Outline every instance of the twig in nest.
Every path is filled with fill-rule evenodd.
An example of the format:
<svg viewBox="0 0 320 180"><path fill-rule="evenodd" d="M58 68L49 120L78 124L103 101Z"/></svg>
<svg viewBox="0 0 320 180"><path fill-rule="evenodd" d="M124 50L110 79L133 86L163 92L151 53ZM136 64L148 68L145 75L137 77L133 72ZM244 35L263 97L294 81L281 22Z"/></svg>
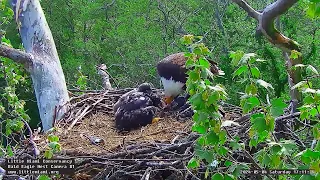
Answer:
<svg viewBox="0 0 320 180"><path fill-rule="evenodd" d="M72 129L74 125L78 122L78 120L82 119L82 117L86 114L88 110L91 106L89 105L87 105L81 114L77 117L75 119L68 128L67 131L68 129L68 131Z"/></svg>
<svg viewBox="0 0 320 180"><path fill-rule="evenodd" d="M248 159L249 157L249 159L253 165L257 168L261 170L262 169L248 152L244 149L243 148L243 153L245 154ZM231 136L226 127L224 127L224 128L227 133L228 137L232 139L233 140L235 139ZM267 174L268 178L271 178L269 179L274 180L271 176Z"/></svg>
<svg viewBox="0 0 320 180"><path fill-rule="evenodd" d="M185 164L184 163L184 168L187 170L188 174L189 174L194 178L197 180L202 180L199 178L191 172Z"/></svg>
<svg viewBox="0 0 320 180"><path fill-rule="evenodd" d="M76 118L72 123L68 129L69 130L71 130L73 127L77 122L77 121L81 119L93 109L89 110L89 108L94 108L95 106L96 105L104 99L102 98L100 99L90 106L90 105L87 106L81 114L81 115ZM105 94L106 93L102 94L105 95Z"/></svg>
<svg viewBox="0 0 320 180"><path fill-rule="evenodd" d="M165 131L172 129L172 127L167 127L169 128L165 128L155 132L143 135L143 134L139 136L132 139L129 140L131 141L135 141L136 140L144 137L153 135L158 134Z"/></svg>
<svg viewBox="0 0 320 180"><path fill-rule="evenodd" d="M40 155L40 150L38 148L36 143L34 142L33 137L33 133L30 126L29 125L23 118L20 119L23 121L27 128L29 132L30 138L29 137L29 142L30 142L32 146L34 151L34 155L36 156Z"/></svg>
<svg viewBox="0 0 320 180"><path fill-rule="evenodd" d="M148 167L142 177L141 180L149 180L151 171L152 171L152 168L150 167Z"/></svg>

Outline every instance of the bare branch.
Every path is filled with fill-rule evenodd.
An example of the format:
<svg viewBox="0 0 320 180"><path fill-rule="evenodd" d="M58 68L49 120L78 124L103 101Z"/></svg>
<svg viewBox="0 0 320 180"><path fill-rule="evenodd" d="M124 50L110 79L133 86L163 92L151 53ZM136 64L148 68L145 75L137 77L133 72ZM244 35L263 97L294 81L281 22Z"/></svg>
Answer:
<svg viewBox="0 0 320 180"><path fill-rule="evenodd" d="M31 63L32 63L33 59L33 58L32 54L28 53L15 49L3 44L0 44L0 56L1 56L12 59L13 60L16 62L24 64Z"/></svg>
<svg viewBox="0 0 320 180"><path fill-rule="evenodd" d="M263 11L263 15L262 19L266 20L267 21L271 21L273 22L275 18L283 14L289 10L298 0L277 0L277 1L267 6Z"/></svg>
<svg viewBox="0 0 320 180"><path fill-rule="evenodd" d="M259 20L259 16L261 16L261 13L260 13L251 7L246 1L242 0L231 0L237 4L248 13L248 15L257 20Z"/></svg>
<svg viewBox="0 0 320 180"><path fill-rule="evenodd" d="M276 18L284 13L298 1L299 0L278 0L275 2L267 6L261 13L255 10L248 4L247 4L245 0L232 0L233 2L237 4L248 13L248 15L258 20L259 24L258 30L262 32L264 35L269 41L269 42L286 52L291 53L292 49L293 50L301 51L300 45L296 42L287 37L281 33L274 26L274 22Z"/></svg>

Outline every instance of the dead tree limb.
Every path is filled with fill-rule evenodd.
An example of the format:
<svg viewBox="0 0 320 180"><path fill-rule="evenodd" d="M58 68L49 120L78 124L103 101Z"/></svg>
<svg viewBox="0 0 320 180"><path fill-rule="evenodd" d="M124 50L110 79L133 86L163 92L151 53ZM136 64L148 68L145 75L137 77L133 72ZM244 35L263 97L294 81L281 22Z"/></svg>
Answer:
<svg viewBox="0 0 320 180"><path fill-rule="evenodd" d="M14 61L19 63L24 64L32 63L33 59L33 58L32 54L21 51L10 47L6 45L0 43L0 56L1 56L14 60Z"/></svg>
<svg viewBox="0 0 320 180"><path fill-rule="evenodd" d="M258 26L257 31L262 33L268 40L272 44L282 50L287 63L288 78L289 86L291 87L301 81L301 70L299 69L294 70L291 67L302 62L302 58L300 57L295 60L290 59L289 56L292 51L300 52L301 48L299 44L293 40L287 37L278 30L275 26L275 20L281 15L288 11L294 4L298 2L298 0L277 0L273 3L272 3L267 6L260 12L259 12L254 9L244 0L231 0L235 3L240 7L247 12L249 16L250 16L258 21ZM301 94L296 90L291 90L290 94L292 102L296 102L297 105L301 100ZM294 112L296 104L292 103L291 111Z"/></svg>
<svg viewBox="0 0 320 180"><path fill-rule="evenodd" d="M282 34L280 31L275 28L274 23L275 19L289 10L298 0L278 0L275 2L267 6L261 13L252 8L245 0L231 0L235 3L238 4L241 8L247 12L249 16L250 16L258 21L258 31L261 31L266 38L267 38L269 42L278 47L286 52L291 53L292 49L300 52L300 46L298 43Z"/></svg>

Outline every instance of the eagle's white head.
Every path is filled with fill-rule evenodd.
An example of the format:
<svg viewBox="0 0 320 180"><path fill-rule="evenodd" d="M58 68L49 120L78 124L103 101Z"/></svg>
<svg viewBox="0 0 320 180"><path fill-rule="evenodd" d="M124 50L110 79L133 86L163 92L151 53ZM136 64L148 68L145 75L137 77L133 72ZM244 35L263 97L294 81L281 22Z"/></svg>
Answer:
<svg viewBox="0 0 320 180"><path fill-rule="evenodd" d="M174 81L172 77L169 80L163 77L161 77L161 81L163 85L164 89L165 98L165 102L166 104L170 104L176 96L177 96L183 92L183 87L185 84L181 82L178 81Z"/></svg>

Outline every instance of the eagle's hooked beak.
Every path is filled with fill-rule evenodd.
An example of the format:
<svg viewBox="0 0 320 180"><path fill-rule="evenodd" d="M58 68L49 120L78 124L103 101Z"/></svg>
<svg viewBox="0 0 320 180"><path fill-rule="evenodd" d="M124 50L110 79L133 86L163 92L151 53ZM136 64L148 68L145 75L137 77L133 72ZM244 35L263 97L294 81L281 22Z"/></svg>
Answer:
<svg viewBox="0 0 320 180"><path fill-rule="evenodd" d="M165 96L164 99L164 103L165 101L166 105L170 104L173 100L174 99L173 96Z"/></svg>

